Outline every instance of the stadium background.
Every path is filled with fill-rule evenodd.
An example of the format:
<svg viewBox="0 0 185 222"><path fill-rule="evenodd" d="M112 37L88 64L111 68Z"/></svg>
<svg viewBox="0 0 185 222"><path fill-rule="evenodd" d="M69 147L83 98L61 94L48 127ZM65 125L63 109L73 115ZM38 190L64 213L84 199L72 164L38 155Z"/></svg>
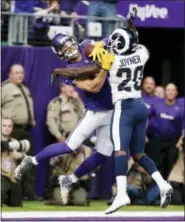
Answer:
<svg viewBox="0 0 185 222"><path fill-rule="evenodd" d="M164 19L151 17L143 21L139 18L136 19L135 24L138 29L140 38L140 43L146 45L151 53L151 57L146 66L144 74L153 76L155 78L157 85L163 84L164 85L169 82L173 82L177 85L179 92L179 96L184 96L184 37L183 22L184 20L183 1L155 1L133 1L131 2L137 4L141 7L145 6L146 4L153 5L160 8L165 7L168 11L168 17ZM15 63L21 63L25 69L25 83L30 89L34 100L35 116L37 124L33 130L34 144L34 148L36 153L40 151L44 146L48 144L47 138L48 132L45 124L46 116L46 108L49 101L58 94L58 88L59 82L57 82L55 86L50 86L50 76L53 70L57 67L62 67L64 63L62 62L54 55L49 46L43 47L32 47L24 45L22 46L12 45L14 46L2 46L1 68L2 72L2 81L8 78L9 67ZM98 198L108 199L111 195L111 186L113 179L113 171L110 163L112 159L102 167L98 175L98 180L96 194ZM48 163L46 162L37 167L36 184L36 192L38 196L42 196L47 179ZM128 1L120 1L119 4L123 4L118 6L119 12L122 16L126 16L131 3Z"/></svg>

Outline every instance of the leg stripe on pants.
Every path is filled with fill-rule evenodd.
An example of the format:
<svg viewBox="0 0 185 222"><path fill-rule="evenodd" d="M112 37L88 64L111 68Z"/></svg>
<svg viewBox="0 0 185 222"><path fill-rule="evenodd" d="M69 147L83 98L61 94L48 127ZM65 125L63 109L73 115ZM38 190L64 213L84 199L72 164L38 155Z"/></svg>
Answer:
<svg viewBox="0 0 185 222"><path fill-rule="evenodd" d="M73 128L71 132L65 142L67 143L75 130L80 124L82 122L86 115L87 111L85 111L82 116L81 118L76 124Z"/></svg>
<svg viewBox="0 0 185 222"><path fill-rule="evenodd" d="M114 145L114 150L120 150L121 148L120 130L120 119L122 110L121 109L121 101L117 101L119 102L116 102L114 112L112 127L112 137Z"/></svg>

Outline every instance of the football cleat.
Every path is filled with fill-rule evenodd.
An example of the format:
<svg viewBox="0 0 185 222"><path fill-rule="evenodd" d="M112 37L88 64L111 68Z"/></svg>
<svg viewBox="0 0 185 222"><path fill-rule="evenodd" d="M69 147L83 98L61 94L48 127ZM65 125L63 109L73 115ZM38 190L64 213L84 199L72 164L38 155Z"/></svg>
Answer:
<svg viewBox="0 0 185 222"><path fill-rule="evenodd" d="M60 189L62 204L65 205L68 203L69 199L69 194L72 188L72 180L70 176L66 175L61 175L60 177L59 175L58 181L59 179Z"/></svg>
<svg viewBox="0 0 185 222"><path fill-rule="evenodd" d="M25 156L21 163L17 166L14 173L15 177L17 180L21 180L23 176L24 176L26 172L30 170L30 169L34 167L34 165L32 161L32 157L30 156Z"/></svg>
<svg viewBox="0 0 185 222"><path fill-rule="evenodd" d="M172 186L168 183L166 182L162 188L161 187L160 194L161 198L161 202L160 206L163 208L165 208L170 204L171 200L171 196L173 192L173 190Z"/></svg>
<svg viewBox="0 0 185 222"><path fill-rule="evenodd" d="M122 195L124 196L120 195L117 195L114 200L112 204L105 212L105 214L110 214L114 212L115 212L122 207L127 205L131 203L130 199L127 194Z"/></svg>

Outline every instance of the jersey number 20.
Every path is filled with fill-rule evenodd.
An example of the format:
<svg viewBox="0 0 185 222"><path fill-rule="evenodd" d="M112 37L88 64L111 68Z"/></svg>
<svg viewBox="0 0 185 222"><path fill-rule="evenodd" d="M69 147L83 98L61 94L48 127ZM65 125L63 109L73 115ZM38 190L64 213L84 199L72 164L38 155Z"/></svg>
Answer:
<svg viewBox="0 0 185 222"><path fill-rule="evenodd" d="M120 68L118 71L116 76L118 77L122 77L123 73L126 73L126 79L121 82L118 86L118 91L122 91L124 90L129 92L130 90L131 92L131 87L126 85L130 82L132 77L132 72L130 68ZM143 75L143 66L138 66L134 71L134 75L132 80L134 83L134 89L136 90L140 90L141 88L141 83Z"/></svg>

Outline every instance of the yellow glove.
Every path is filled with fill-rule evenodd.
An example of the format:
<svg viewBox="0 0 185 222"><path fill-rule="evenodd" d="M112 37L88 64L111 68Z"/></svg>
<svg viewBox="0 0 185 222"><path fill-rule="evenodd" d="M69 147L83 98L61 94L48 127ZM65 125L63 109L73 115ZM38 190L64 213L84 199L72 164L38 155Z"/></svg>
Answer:
<svg viewBox="0 0 185 222"><path fill-rule="evenodd" d="M94 61L98 59L98 61L100 61L101 63L102 57L103 55L107 53L107 52L103 47L103 43L101 42L96 42L94 48L92 52L88 57L92 57L93 62Z"/></svg>
<svg viewBox="0 0 185 222"><path fill-rule="evenodd" d="M102 58L101 65L102 63L102 69L107 70L105 71L109 71L111 68L115 58L115 56L109 53L105 54Z"/></svg>

